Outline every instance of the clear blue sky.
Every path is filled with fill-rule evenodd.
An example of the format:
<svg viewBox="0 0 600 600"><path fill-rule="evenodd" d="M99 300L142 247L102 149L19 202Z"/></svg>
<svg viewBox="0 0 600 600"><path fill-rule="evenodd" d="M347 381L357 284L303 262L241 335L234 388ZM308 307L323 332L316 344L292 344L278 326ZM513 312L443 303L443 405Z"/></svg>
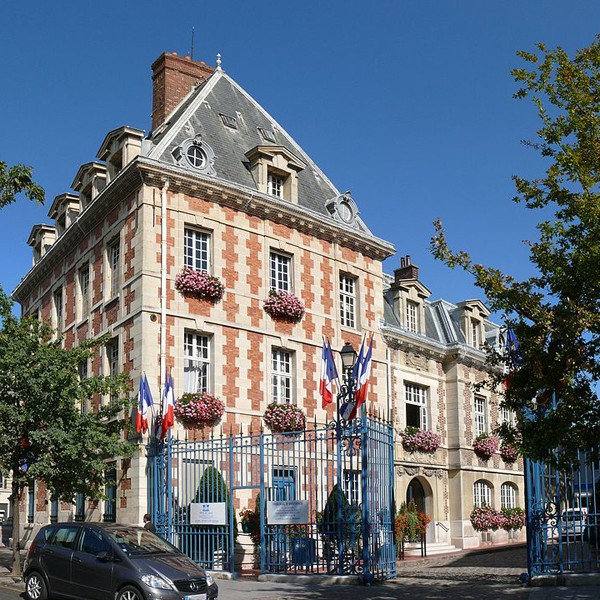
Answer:
<svg viewBox="0 0 600 600"><path fill-rule="evenodd" d="M303 2L174 0L106 0L102 2L21 0L0 3L1 92L0 161L33 165L35 179L46 188L47 204L38 208L24 199L0 212L0 285L10 292L31 266L31 249L25 244L33 224L51 222L46 214L55 195L67 191L80 165L93 159L107 131L125 124L149 131L151 107L151 64L163 51L190 52L191 30L195 27L195 58L214 65L217 52L222 54L223 68L291 133L341 191L351 190L363 218L375 234L395 244L398 254L384 263L387 273L398 267L401 255L410 254L421 269L421 281L437 296L453 301L482 297L467 275L449 270L430 256L428 248L434 218L443 219L451 246L469 251L478 262L494 265L523 278L531 272L522 240L534 238L537 216L512 203L512 175L536 176L544 165L519 142L534 135L537 123L531 104L511 99L516 88L509 71L520 64L516 50L531 50L538 41L572 51L590 44L600 27L599 0L558 1L554 0L371 0L307 0Z"/></svg>

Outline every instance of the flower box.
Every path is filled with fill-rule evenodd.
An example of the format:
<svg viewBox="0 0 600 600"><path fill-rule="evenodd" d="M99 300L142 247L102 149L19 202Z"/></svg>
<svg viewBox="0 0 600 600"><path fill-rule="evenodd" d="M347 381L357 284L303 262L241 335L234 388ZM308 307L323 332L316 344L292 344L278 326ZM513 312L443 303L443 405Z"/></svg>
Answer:
<svg viewBox="0 0 600 600"><path fill-rule="evenodd" d="M287 321L296 322L300 321L304 315L305 309L304 305L300 299L290 292L270 290L268 297L264 303L264 310L275 319L279 319Z"/></svg>
<svg viewBox="0 0 600 600"><path fill-rule="evenodd" d="M217 302L223 297L224 291L224 286L218 278L210 275L203 271L198 271L190 267L185 267L182 272L178 274L175 280L175 288L183 295L207 300L211 302Z"/></svg>
<svg viewBox="0 0 600 600"><path fill-rule="evenodd" d="M263 416L264 421L268 429L274 433L287 433L303 431L306 426L306 418L304 412L297 406L290 404L280 404L273 401L267 408Z"/></svg>
<svg viewBox="0 0 600 600"><path fill-rule="evenodd" d="M176 402L174 408L174 414L177 419L182 422L185 427L192 428L197 428L212 427L219 421L224 412L224 405L222 401L216 397L206 392L198 392L196 393L184 393Z"/></svg>
<svg viewBox="0 0 600 600"><path fill-rule="evenodd" d="M510 464L515 462L518 458L518 449L510 444L503 444L500 449L500 454L504 462Z"/></svg>
<svg viewBox="0 0 600 600"><path fill-rule="evenodd" d="M401 434L403 448L409 452L414 452L435 453L441 442L441 437L432 431L422 430L415 427L407 427Z"/></svg>
<svg viewBox="0 0 600 600"><path fill-rule="evenodd" d="M485 460L489 460L494 453L498 450L498 439L496 436L485 433L478 436L473 442L473 450L479 457Z"/></svg>

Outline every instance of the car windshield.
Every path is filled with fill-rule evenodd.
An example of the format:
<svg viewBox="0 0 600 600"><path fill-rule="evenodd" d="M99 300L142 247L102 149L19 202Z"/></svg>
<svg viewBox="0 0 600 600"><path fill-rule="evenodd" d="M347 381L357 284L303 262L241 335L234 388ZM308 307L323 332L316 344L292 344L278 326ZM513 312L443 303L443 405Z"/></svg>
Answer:
<svg viewBox="0 0 600 600"><path fill-rule="evenodd" d="M153 533L145 529L134 527L114 528L107 532L123 551L132 556L162 553L170 553L177 551L175 547Z"/></svg>

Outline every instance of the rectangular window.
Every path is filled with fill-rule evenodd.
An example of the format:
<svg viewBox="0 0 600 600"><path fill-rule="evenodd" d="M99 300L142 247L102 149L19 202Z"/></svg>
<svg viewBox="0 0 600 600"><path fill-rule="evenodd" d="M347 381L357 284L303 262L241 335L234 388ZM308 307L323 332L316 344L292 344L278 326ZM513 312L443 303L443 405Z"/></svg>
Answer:
<svg viewBox="0 0 600 600"><path fill-rule="evenodd" d="M284 178L278 175L272 174L274 173L269 173L267 183L267 193L271 195L279 198L283 198Z"/></svg>
<svg viewBox="0 0 600 600"><path fill-rule="evenodd" d="M475 507L480 507L484 505L491 506L492 499L491 498L491 488L486 482L482 481L478 481L474 483L473 490L473 502Z"/></svg>
<svg viewBox="0 0 600 600"><path fill-rule="evenodd" d="M406 328L410 331L414 332L418 332L418 303L411 301L407 301L406 306Z"/></svg>
<svg viewBox="0 0 600 600"><path fill-rule="evenodd" d="M210 266L210 234L197 230L186 228L184 231L184 266L193 268L198 271L209 272Z"/></svg>
<svg viewBox="0 0 600 600"><path fill-rule="evenodd" d="M291 352L279 349L272 349L272 401L279 403L291 403L292 399L292 356Z"/></svg>
<svg viewBox="0 0 600 600"><path fill-rule="evenodd" d="M63 331L64 325L63 296L63 292L62 288L60 288L54 292L53 299L54 309L55 327L59 335Z"/></svg>
<svg viewBox="0 0 600 600"><path fill-rule="evenodd" d="M107 252L109 282L110 298L114 297L118 295L120 290L120 240L116 239L108 245Z"/></svg>
<svg viewBox="0 0 600 600"><path fill-rule="evenodd" d="M108 375L112 377L116 377L118 375L120 366L119 361L119 349L118 338L109 342L106 347L106 353L108 365ZM111 400L116 400L116 397L111 397Z"/></svg>
<svg viewBox="0 0 600 600"><path fill-rule="evenodd" d="M360 477L361 473L360 470L354 469L345 469L344 472L343 486L344 492L349 503L354 504L360 504L361 493L360 486Z"/></svg>
<svg viewBox="0 0 600 600"><path fill-rule="evenodd" d="M74 521L85 521L85 495L81 492L77 492L75 500L75 514Z"/></svg>
<svg viewBox="0 0 600 600"><path fill-rule="evenodd" d="M428 400L428 388L404 382L405 392L406 420L406 426L415 427L426 430L428 426L427 410Z"/></svg>
<svg viewBox="0 0 600 600"><path fill-rule="evenodd" d="M58 523L59 502L58 498L52 494L50 502L50 523Z"/></svg>
<svg viewBox="0 0 600 600"><path fill-rule="evenodd" d="M502 484L501 489L501 508L516 508L516 491L515 487L511 484Z"/></svg>
<svg viewBox="0 0 600 600"><path fill-rule="evenodd" d="M340 316L341 324L346 327L352 328L356 328L356 280L353 278L345 274L340 274Z"/></svg>
<svg viewBox="0 0 600 600"><path fill-rule="evenodd" d="M480 435L488 432L487 415L486 398L479 395L474 395L474 415L475 435L476 437Z"/></svg>
<svg viewBox="0 0 600 600"><path fill-rule="evenodd" d="M88 378L89 374L88 367L88 359L80 363L78 370L79 378L82 381ZM81 403L81 410L82 414L87 412L87 406L88 400L82 398Z"/></svg>
<svg viewBox="0 0 600 600"><path fill-rule="evenodd" d="M476 348L480 348L481 344L481 321L473 319L471 321L471 335L472 333L471 345Z"/></svg>
<svg viewBox="0 0 600 600"><path fill-rule="evenodd" d="M116 522L117 496L116 471L116 467L113 466L107 470L105 477L105 492L106 496L105 505L105 511L102 519L106 522Z"/></svg>
<svg viewBox="0 0 600 600"><path fill-rule="evenodd" d="M513 418L513 413L509 409L505 407L501 407L500 410L500 420L501 424L512 424L514 419Z"/></svg>
<svg viewBox="0 0 600 600"><path fill-rule="evenodd" d="M210 390L210 342L209 337L198 334L185 332L184 337L184 388L185 392L206 392Z"/></svg>
<svg viewBox="0 0 600 600"><path fill-rule="evenodd" d="M28 485L28 502L27 523L34 523L35 511L35 481L31 480Z"/></svg>
<svg viewBox="0 0 600 600"><path fill-rule="evenodd" d="M270 286L271 290L288 292L291 288L291 257L274 252L270 252Z"/></svg>
<svg viewBox="0 0 600 600"><path fill-rule="evenodd" d="M88 317L90 302L89 303L90 289L90 272L89 265L87 265L79 271L78 277L79 281L80 305L80 319L84 319Z"/></svg>

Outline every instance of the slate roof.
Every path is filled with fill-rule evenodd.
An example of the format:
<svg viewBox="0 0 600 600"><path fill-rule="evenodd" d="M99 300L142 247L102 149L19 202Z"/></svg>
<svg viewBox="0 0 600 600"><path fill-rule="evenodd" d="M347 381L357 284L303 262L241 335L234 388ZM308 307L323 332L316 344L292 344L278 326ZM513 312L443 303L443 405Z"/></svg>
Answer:
<svg viewBox="0 0 600 600"><path fill-rule="evenodd" d="M217 70L190 94L169 117L166 126L161 126L149 136L153 146L147 153L147 157L172 165L178 164L172 152L185 140L200 134L202 138L212 149L216 156L214 164L216 178L251 189L258 189L248 165L248 160L245 153L257 146L282 146L306 163L306 167L298 173L298 205L329 219L333 219L325 205L328 200L340 195L339 191L290 135L257 102L223 71ZM220 113L237 119L237 130L224 125ZM275 142L266 141L257 128L270 129L275 135ZM356 226L360 232L373 236L367 226L358 217Z"/></svg>
<svg viewBox="0 0 600 600"><path fill-rule="evenodd" d="M468 345L463 332L460 327L460 307L443 299L432 301L425 301L425 334L416 334L405 329L393 308L392 291L388 288L384 293L384 327L390 327L408 335L432 341L443 346ZM493 347L501 343L501 327L486 319L484 323L484 327L486 342Z"/></svg>

